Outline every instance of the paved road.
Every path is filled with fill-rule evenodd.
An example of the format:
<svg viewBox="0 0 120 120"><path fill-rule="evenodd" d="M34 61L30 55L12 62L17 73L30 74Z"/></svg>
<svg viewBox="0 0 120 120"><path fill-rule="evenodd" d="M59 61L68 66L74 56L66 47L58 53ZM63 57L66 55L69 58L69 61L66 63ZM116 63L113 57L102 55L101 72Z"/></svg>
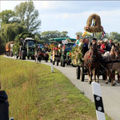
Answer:
<svg viewBox="0 0 120 120"><path fill-rule="evenodd" d="M105 112L114 120L120 120L120 85L117 85L112 87L111 84L106 85L103 80L100 80L101 87L102 91L103 100ZM79 89L83 92L84 92L85 96L86 96L91 100L93 101L92 89L90 83L89 85L87 81L87 77L86 75L85 82L81 82L81 81L76 79L76 68L74 67L69 66L65 67L57 66L54 65L54 67L61 71L64 75L68 77L71 82ZM45 64L50 65L50 63L47 63L41 62Z"/></svg>
<svg viewBox="0 0 120 120"><path fill-rule="evenodd" d="M110 84L106 85L103 80L100 80L101 87L102 91L103 100L105 112L114 120L120 120L120 85L118 85L113 87L112 88ZM92 91L91 84L90 86L87 81L87 77L86 75L85 82L81 82L81 81L76 79L76 68L74 67L69 66L65 67L57 66L54 65L54 67L63 73L79 90L80 88L80 92L81 90L85 95L86 96L91 100L93 101ZM43 64L51 65L51 63L46 63L42 61Z"/></svg>

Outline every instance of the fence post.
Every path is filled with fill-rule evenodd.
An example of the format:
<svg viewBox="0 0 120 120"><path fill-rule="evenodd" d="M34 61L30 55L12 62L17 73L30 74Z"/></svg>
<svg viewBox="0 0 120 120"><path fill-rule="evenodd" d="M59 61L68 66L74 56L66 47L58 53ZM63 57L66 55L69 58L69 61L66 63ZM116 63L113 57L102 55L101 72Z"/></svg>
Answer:
<svg viewBox="0 0 120 120"><path fill-rule="evenodd" d="M100 84L96 83L97 82L92 82L92 87L94 99L96 110L97 120L107 120L105 118L104 109L102 97L101 91L101 87Z"/></svg>

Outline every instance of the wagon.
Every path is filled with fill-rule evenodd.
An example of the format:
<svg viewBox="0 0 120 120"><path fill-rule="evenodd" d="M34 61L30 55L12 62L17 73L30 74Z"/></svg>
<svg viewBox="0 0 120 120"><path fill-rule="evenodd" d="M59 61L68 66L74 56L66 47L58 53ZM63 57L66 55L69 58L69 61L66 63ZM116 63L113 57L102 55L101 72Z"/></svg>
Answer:
<svg viewBox="0 0 120 120"><path fill-rule="evenodd" d="M85 79L85 75L88 75L88 70L84 65L84 61L81 61L81 64L77 66L76 71L76 78L81 80L83 83ZM107 74L106 76L106 71L103 66L100 66L100 68L98 72L99 77L101 74L104 81L105 79L106 81Z"/></svg>
<svg viewBox="0 0 120 120"><path fill-rule="evenodd" d="M65 64L70 65L71 61L71 56L70 58L72 47L74 44L73 42L70 42L66 44L61 44L63 45L59 48L56 47L56 49L55 47L52 53L52 58L54 59L52 59L54 66L56 64L58 66L60 62L60 65L63 67L65 67Z"/></svg>

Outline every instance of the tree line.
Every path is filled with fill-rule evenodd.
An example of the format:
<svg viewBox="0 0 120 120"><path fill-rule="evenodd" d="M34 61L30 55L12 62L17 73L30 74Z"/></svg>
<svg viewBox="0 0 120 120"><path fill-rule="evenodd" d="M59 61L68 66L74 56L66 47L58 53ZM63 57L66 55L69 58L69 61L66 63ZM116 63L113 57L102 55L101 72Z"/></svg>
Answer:
<svg viewBox="0 0 120 120"><path fill-rule="evenodd" d="M120 42L120 33L116 32L112 32L108 33L105 33L103 38L103 33L97 33L95 34L95 38L97 38L99 40L104 39L104 38L109 40L110 39L111 39L115 42ZM76 35L78 35L82 36L84 34L81 32L76 32ZM87 36L88 37L92 37L94 35L87 33L86 37Z"/></svg>
<svg viewBox="0 0 120 120"><path fill-rule="evenodd" d="M14 8L14 11L10 10L5 10L0 13L0 52L3 52L4 48L6 43L10 41L14 41L17 37L20 34L25 33L29 33L36 34L37 36L37 31L39 28L41 24L41 21L37 18L39 17L39 13L38 10L36 10L32 1L28 1L30 2L23 2L18 5Z"/></svg>
<svg viewBox="0 0 120 120"><path fill-rule="evenodd" d="M57 30L52 31L48 31L40 32L41 20L39 18L39 14L38 10L36 10L33 2L31 1L27 2L23 2L16 6L13 11L11 10L5 10L1 12L0 13L0 53L5 51L5 44L10 41L19 40L19 39L24 33L28 35L31 35L35 40L44 42L48 42L50 38L63 37L69 37L67 31L63 31L61 32ZM116 32L111 32L110 34L106 33L105 36L107 38L114 39L112 40L120 41L120 34ZM99 33L95 36L99 39L100 39L102 35L102 33ZM84 33L80 32L75 33L81 35ZM92 36L88 34L87 36Z"/></svg>
<svg viewBox="0 0 120 120"><path fill-rule="evenodd" d="M66 31L64 31L60 32L56 30L54 31L45 31L41 33L40 33L39 29L41 25L41 20L39 18L39 14L38 10L36 10L33 2L31 1L27 2L23 2L18 5L14 8L14 11L10 10L5 10L1 12L0 13L0 53L4 51L5 47L5 44L10 41L14 41L14 40L18 41L18 40L23 34L34 37L37 41L41 41L48 42L48 41L50 38L63 37L67 37L68 32Z"/></svg>

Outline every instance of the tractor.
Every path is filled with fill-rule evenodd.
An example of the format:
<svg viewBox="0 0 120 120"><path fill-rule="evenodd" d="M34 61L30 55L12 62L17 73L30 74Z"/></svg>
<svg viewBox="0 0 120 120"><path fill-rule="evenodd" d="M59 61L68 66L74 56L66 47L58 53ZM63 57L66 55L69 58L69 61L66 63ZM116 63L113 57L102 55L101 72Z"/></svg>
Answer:
<svg viewBox="0 0 120 120"><path fill-rule="evenodd" d="M24 60L25 58L26 60L26 56L29 60L31 58L32 59L36 58L34 56L35 52L36 42L34 39L30 38L25 38L23 41L23 39L19 42L21 43L19 49L19 53L18 51L17 59L19 56L19 58Z"/></svg>

